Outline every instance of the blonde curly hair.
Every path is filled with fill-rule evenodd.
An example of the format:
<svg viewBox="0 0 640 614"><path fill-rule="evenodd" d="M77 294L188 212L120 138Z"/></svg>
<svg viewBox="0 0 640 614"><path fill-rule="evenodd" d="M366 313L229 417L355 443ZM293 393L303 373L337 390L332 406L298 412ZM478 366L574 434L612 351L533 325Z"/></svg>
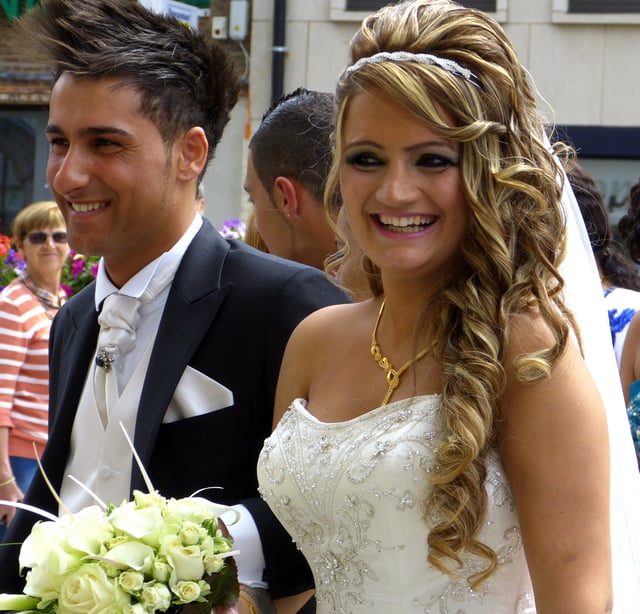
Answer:
<svg viewBox="0 0 640 614"><path fill-rule="evenodd" d="M519 381L533 382L547 376L566 346L575 322L562 301L563 281L557 269L564 255L565 219L561 203L563 174L555 154L571 155L570 148L559 143L550 151L543 124L537 109L533 84L500 25L485 14L445 0L412 0L389 6L366 18L350 45L351 63L385 50L427 53L456 62L474 75L470 80L431 64L408 60L367 63L342 74L336 89L337 119L334 162L328 179L327 195L339 190L339 172L342 161L342 135L345 113L353 96L363 91L382 93L406 108L438 134L460 143L462 180L471 218L468 235L461 251L461 261L454 277L446 280L432 302L424 306L416 331L415 348L424 346L427 333L443 371L442 410L447 433L436 452L437 471L432 475L434 487L424 510L425 521L432 526L428 536L428 562L443 572L454 576L465 552L487 561L483 570L467 578L473 588L485 580L497 569L497 553L477 539L487 507L485 455L496 442L501 420L500 399L506 386L505 365L511 319L537 310L556 339L551 348L518 357L514 366ZM375 295L381 293L379 271L370 284ZM375 270L375 263L370 263L369 275Z"/></svg>

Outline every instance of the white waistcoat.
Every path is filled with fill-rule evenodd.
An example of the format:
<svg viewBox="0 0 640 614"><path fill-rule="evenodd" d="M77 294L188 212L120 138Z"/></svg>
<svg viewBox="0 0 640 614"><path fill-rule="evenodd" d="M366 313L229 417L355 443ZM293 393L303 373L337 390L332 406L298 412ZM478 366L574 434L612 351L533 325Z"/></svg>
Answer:
<svg viewBox="0 0 640 614"><path fill-rule="evenodd" d="M69 458L61 486L60 495L64 505L69 511L75 512L96 502L91 495L71 479L69 475L73 476L105 503L119 504L124 500L128 499L133 456L122 430L121 422L133 442L140 396L149 361L154 339L151 339L141 359L114 408L107 424L103 425L95 400L91 384L93 372L87 377L73 425ZM95 445L86 445L87 439ZM80 439L84 440L84 445L79 444ZM61 513L67 510L61 509Z"/></svg>

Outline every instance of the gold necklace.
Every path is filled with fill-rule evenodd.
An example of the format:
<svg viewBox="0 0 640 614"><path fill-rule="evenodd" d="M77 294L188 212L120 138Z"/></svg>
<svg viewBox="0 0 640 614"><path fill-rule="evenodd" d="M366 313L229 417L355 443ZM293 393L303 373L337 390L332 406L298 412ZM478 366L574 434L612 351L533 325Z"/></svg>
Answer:
<svg viewBox="0 0 640 614"><path fill-rule="evenodd" d="M383 299L372 333L372 339L370 351L373 358L377 363L386 373L386 377L389 387L381 406L387 405L394 391L399 385L401 375L414 363L423 357L428 351L430 347L425 347L413 357L396 370L387 357L382 355L377 339L377 333L380 321L385 305L385 299Z"/></svg>

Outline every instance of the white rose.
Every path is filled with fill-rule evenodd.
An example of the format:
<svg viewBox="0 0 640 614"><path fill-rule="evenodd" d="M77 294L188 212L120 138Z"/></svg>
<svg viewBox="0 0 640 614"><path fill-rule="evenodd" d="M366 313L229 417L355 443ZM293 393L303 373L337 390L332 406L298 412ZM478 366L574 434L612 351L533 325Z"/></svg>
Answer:
<svg viewBox="0 0 640 614"><path fill-rule="evenodd" d="M115 614L121 612L130 599L117 587L115 581L109 578L99 564L86 564L71 573L63 582L58 600L57 614Z"/></svg>
<svg viewBox="0 0 640 614"><path fill-rule="evenodd" d="M218 573L222 570L226 562L221 558L214 555L205 557L204 561L205 569L207 575Z"/></svg>
<svg viewBox="0 0 640 614"><path fill-rule="evenodd" d="M217 532L220 534L214 538L214 552L219 554L231 551L231 546L234 541L230 538L221 536L220 532Z"/></svg>
<svg viewBox="0 0 640 614"><path fill-rule="evenodd" d="M179 532L179 536L183 545L188 546L197 544L208 535L207 531L200 525L190 521L186 521L181 528Z"/></svg>
<svg viewBox="0 0 640 614"><path fill-rule="evenodd" d="M171 604L172 595L167 586L159 583L148 583L143 589L140 596L140 600L147 610L155 611L153 610L165 611Z"/></svg>
<svg viewBox="0 0 640 614"><path fill-rule="evenodd" d="M136 508L153 507L160 509L164 509L167 504L167 500L157 492L146 493L141 491L135 490L133 493L134 504Z"/></svg>
<svg viewBox="0 0 640 614"><path fill-rule="evenodd" d="M201 578L204 574L204 565L202 559L202 554L198 546L183 546L178 536L165 536L160 547L160 554L165 556L169 564L173 567L174 573L173 581L188 580L196 580Z"/></svg>
<svg viewBox="0 0 640 614"><path fill-rule="evenodd" d="M201 594L201 587L197 582L189 581L180 581L172 587L172 590L181 603L190 603L198 599Z"/></svg>
<svg viewBox="0 0 640 614"><path fill-rule="evenodd" d="M200 541L199 545L201 550L204 554L211 555L215 554L215 547L214 538L209 535L207 535Z"/></svg>
<svg viewBox="0 0 640 614"><path fill-rule="evenodd" d="M164 583L168 582L172 572L172 568L167 562L156 559L153 563L151 567L151 576L156 580Z"/></svg>
<svg viewBox="0 0 640 614"><path fill-rule="evenodd" d="M144 583L144 574L136 571L126 570L121 573L118 577L118 584L126 593L133 594L137 594L142 590Z"/></svg>

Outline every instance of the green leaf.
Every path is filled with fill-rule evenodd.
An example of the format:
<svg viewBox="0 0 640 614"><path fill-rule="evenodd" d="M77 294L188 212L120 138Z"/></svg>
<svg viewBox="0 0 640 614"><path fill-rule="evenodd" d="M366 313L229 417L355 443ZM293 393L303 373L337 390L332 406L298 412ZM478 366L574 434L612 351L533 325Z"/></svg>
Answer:
<svg viewBox="0 0 640 614"><path fill-rule="evenodd" d="M234 557L229 557L225 559L225 566L220 572L204 578L211 587L211 594L207 596L208 602L212 605L217 605L225 607L229 607L233 605L237 602L239 594L238 572L236 563Z"/></svg>

